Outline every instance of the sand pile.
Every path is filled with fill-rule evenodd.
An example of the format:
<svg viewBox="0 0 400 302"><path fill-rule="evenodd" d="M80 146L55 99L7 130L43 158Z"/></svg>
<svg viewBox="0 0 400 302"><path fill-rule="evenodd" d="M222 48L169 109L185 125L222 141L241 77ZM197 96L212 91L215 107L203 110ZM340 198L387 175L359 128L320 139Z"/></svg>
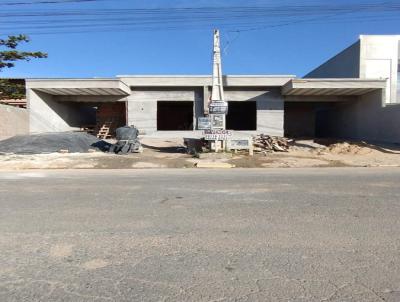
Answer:
<svg viewBox="0 0 400 302"><path fill-rule="evenodd" d="M343 143L336 143L328 146L327 149L330 153L337 154L352 154L357 155L355 154L361 155L365 155L373 152L373 149L372 149L366 145L358 144L354 144L346 142L341 142Z"/></svg>

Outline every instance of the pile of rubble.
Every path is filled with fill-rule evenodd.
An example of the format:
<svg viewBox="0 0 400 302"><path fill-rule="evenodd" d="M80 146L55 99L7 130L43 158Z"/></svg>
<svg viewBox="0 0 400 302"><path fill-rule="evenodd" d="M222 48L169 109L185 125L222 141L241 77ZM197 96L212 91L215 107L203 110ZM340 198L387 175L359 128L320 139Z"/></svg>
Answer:
<svg viewBox="0 0 400 302"><path fill-rule="evenodd" d="M254 152L288 152L289 150L289 146L290 140L286 138L282 137L272 136L264 134L260 134L253 137Z"/></svg>

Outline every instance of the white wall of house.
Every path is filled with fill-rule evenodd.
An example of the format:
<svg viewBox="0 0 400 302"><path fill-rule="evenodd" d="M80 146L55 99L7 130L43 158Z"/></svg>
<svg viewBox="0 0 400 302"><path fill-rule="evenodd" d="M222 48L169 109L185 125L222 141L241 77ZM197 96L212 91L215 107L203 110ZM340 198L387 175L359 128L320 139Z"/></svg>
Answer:
<svg viewBox="0 0 400 302"><path fill-rule="evenodd" d="M388 79L386 93L384 99L384 103L400 103L400 100L397 96L400 53L399 48L400 35L361 35L359 40L355 43L306 75L305 78L351 78L374 79Z"/></svg>
<svg viewBox="0 0 400 302"><path fill-rule="evenodd" d="M364 35L360 37L361 48L360 57L360 78L384 78L388 79L387 85L386 94L384 99L385 103L400 103L400 100L397 100L398 65L399 59L399 46L400 36L386 36Z"/></svg>
<svg viewBox="0 0 400 302"><path fill-rule="evenodd" d="M336 137L377 141L395 142L400 143L400 98L399 87L400 35L362 35L357 43L353 45L308 74L306 77L324 78L339 77L358 77L362 79L387 79L386 88L381 92L370 93L359 97L356 101L335 103L332 114L333 120L330 124L334 126L333 129ZM304 101L307 102L307 97L303 97ZM354 71L358 68L358 73Z"/></svg>

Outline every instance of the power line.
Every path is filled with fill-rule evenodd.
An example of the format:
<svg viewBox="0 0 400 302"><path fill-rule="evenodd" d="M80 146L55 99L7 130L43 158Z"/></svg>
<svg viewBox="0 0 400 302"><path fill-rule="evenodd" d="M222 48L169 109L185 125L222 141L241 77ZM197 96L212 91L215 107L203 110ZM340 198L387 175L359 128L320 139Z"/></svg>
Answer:
<svg viewBox="0 0 400 302"><path fill-rule="evenodd" d="M87 32L115 30L152 30L203 29L213 27L219 27L232 32L239 32L266 29L304 23L305 24L325 20L331 22L349 22L357 18L364 20L374 18L375 22L379 20L383 21L395 18L400 11L400 4L387 1L375 3L366 2L357 4L319 4L302 6L296 5L281 5L214 7L147 8L123 9L97 9L91 8L81 9L24 9L0 11L0 31L7 34L28 31L32 33L52 33ZM97 0L46 0L52 2L80 1L84 2ZM23 2L44 2L45 0Z"/></svg>
<svg viewBox="0 0 400 302"><path fill-rule="evenodd" d="M0 6L18 6L25 5L44 4L59 4L74 3L91 2L95 2L100 1L98 0L38 0L36 1L22 1L10 2L6 2L0 3ZM101 1L103 1L103 0L99 0Z"/></svg>

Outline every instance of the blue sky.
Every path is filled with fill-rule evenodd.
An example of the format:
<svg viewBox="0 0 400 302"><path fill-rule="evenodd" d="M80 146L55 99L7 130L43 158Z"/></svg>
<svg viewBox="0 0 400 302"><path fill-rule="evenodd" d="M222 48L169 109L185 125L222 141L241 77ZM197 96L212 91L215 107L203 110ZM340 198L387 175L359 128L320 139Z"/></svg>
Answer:
<svg viewBox="0 0 400 302"><path fill-rule="evenodd" d="M223 53L223 74L293 74L301 76L356 41L360 34L400 34L400 17L381 19L363 20L362 15L356 13L343 16L344 22L321 18L308 22L300 22L285 26L276 27L250 26L258 29L237 33L234 25L226 26L212 22L190 29L185 28L170 30L160 28L144 31L128 27L117 27L107 31L74 33L36 34L34 29L30 35L32 41L21 49L45 51L50 55L47 59L18 62L16 67L1 72L0 77L109 77L125 74L211 74L212 27L221 26L222 45L230 44ZM281 0L271 1L207 0L199 1L150 0L146 1L112 0L103 0L90 3L79 3L44 5L5 7L9 11L55 9L59 10L80 9L144 8L202 6L256 6L285 4L309 5L328 2L318 0L302 1ZM355 4L368 1L336 0L335 3L344 3ZM9 20L17 24L24 24L24 19ZM8 28L0 26L0 33L8 33ZM30 32L30 29L22 28L21 33ZM12 2L12 0L0 0L4 2ZM379 1L369 1L374 4Z"/></svg>

